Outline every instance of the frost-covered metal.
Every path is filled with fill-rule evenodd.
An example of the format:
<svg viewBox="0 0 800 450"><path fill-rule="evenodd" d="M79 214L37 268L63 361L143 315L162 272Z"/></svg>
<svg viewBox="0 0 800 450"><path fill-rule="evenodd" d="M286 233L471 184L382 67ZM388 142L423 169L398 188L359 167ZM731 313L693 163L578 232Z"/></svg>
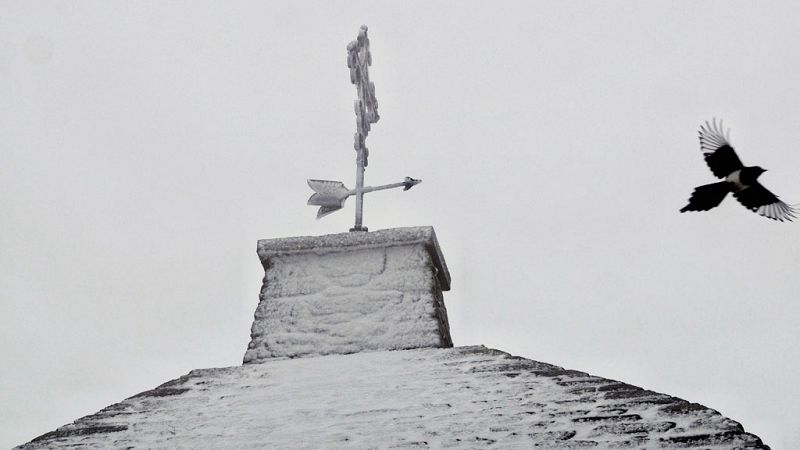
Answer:
<svg viewBox="0 0 800 450"><path fill-rule="evenodd" d="M348 52L347 63L350 70L350 80L356 87L358 98L354 103L356 118L356 132L354 136L354 148L357 154L356 160L357 168L355 189L349 189L340 181L319 180L309 179L308 184L315 193L308 199L308 205L320 206L317 215L317 219L343 208L347 198L352 195L356 196L355 226L349 231L368 231L367 227L363 226L363 195L369 192L403 186L405 191L422 181L408 177L402 182L387 184L375 187L364 187L364 174L368 161L369 150L366 145L366 139L371 129L371 125L379 120L378 107L374 83L369 80L369 67L372 63L367 27L362 24L356 40L349 43L347 47Z"/></svg>

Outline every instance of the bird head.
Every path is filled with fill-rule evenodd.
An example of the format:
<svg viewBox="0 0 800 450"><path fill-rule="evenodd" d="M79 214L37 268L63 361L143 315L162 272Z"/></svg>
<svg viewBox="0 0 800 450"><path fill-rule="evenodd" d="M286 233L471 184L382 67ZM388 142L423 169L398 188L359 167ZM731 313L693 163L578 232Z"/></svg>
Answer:
<svg viewBox="0 0 800 450"><path fill-rule="evenodd" d="M754 169L756 174L756 178L757 178L762 174L767 171L767 170L759 166L754 166L753 169Z"/></svg>

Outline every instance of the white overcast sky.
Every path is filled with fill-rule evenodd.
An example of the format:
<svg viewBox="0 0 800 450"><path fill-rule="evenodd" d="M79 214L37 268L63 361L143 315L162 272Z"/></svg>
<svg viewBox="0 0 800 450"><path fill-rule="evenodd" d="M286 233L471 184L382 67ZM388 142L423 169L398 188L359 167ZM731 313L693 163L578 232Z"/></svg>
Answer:
<svg viewBox="0 0 800 450"><path fill-rule="evenodd" d="M454 280L445 298L455 345L482 344L526 357L619 380L705 404L738 421L775 449L792 449L800 440L800 356L797 345L800 340L800 223L777 223L750 213L730 198L709 213L679 214L694 186L714 181L698 150L697 129L702 120L723 117L743 162L770 169L760 180L789 203L800 202L800 32L797 2L469 2L242 2L0 1L0 358L0 448L17 444L194 369L240 364L264 273L255 253L257 239L343 232L352 226L353 206L316 222L306 178L339 179L352 186L355 172L353 88L346 65L346 46L362 23L369 25L380 119L366 141L372 153L365 183L376 185L412 176L425 182L412 190L369 194L365 203L365 224L373 229L433 224Z"/></svg>

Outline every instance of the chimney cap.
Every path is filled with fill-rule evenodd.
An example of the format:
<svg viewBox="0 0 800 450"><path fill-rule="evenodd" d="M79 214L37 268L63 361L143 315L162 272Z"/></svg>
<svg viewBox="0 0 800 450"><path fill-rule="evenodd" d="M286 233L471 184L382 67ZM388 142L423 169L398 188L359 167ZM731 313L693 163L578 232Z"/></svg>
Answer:
<svg viewBox="0 0 800 450"><path fill-rule="evenodd" d="M370 248L385 247L418 243L424 245L430 255L437 272L437 278L443 291L449 291L451 279L433 227L429 226L409 227L396 228L367 232L351 232L318 236L310 236L264 239L258 241L257 252L266 270L271 257L282 255L309 253L324 254L343 250L349 248Z"/></svg>

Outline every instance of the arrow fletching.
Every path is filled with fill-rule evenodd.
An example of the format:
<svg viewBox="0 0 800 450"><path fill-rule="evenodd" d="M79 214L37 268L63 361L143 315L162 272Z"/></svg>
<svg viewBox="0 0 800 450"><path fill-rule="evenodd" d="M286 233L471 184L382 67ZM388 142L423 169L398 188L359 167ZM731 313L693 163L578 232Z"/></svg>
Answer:
<svg viewBox="0 0 800 450"><path fill-rule="evenodd" d="M343 205L340 206L334 207L328 207L324 206L320 207L317 213L316 218L317 219L319 219L327 215L342 209Z"/></svg>
<svg viewBox="0 0 800 450"><path fill-rule="evenodd" d="M350 194L349 190L343 183L338 181L320 180L309 179L307 181L310 188L315 192L308 200L307 205L320 206L317 215L317 219L325 216L343 208L346 200Z"/></svg>

